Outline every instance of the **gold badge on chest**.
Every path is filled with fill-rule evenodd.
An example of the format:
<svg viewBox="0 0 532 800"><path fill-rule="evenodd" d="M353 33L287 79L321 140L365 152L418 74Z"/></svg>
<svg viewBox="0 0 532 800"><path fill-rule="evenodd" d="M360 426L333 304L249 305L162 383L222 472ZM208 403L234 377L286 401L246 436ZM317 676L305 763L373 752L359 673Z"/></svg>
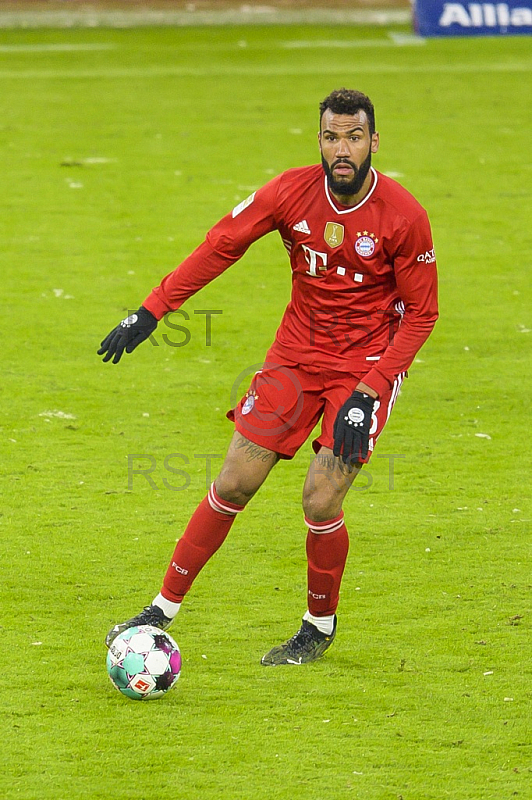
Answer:
<svg viewBox="0 0 532 800"><path fill-rule="evenodd" d="M339 247L344 242L344 225L337 223L327 222L324 233L324 238L328 245L333 248Z"/></svg>

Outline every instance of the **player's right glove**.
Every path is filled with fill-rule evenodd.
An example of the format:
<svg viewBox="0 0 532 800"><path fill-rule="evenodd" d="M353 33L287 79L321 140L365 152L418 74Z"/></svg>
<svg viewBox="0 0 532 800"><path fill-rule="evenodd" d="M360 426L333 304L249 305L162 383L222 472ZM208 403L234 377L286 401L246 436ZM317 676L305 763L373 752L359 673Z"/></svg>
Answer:
<svg viewBox="0 0 532 800"><path fill-rule="evenodd" d="M141 343L146 340L157 327L158 322L154 315L142 306L138 310L129 316L113 329L101 343L98 355L104 355L103 361L108 362L112 357L114 365L120 361L124 350L129 354Z"/></svg>
<svg viewBox="0 0 532 800"><path fill-rule="evenodd" d="M375 401L367 394L356 390L338 411L333 430L334 440L333 453L335 457L340 457L345 464L353 464L367 457L369 448L369 433L371 425L371 418Z"/></svg>

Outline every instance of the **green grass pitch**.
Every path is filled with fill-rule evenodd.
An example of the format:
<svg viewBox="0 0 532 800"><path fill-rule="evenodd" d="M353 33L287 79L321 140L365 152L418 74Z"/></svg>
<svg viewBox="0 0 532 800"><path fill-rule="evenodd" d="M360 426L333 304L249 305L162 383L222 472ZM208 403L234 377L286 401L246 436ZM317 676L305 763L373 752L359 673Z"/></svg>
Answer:
<svg viewBox="0 0 532 800"><path fill-rule="evenodd" d="M0 797L4 800L141 800L274 798L280 800L500 800L531 797L531 615L530 392L530 169L526 110L530 92L530 41L524 38L408 42L389 29L308 27L2 31L0 38L1 246L1 548ZM103 336L200 241L210 225L278 171L317 161L317 104L329 91L343 85L360 88L374 99L382 148L373 163L408 187L430 212L441 277L441 319L415 364L373 461L345 504L351 543L336 644L322 661L303 669L264 669L260 655L297 630L305 599L304 531L299 500L311 446L277 468L192 590L172 631L185 657L182 678L168 697L150 704L130 702L113 689L106 675L103 639L110 625L149 602L158 588L175 540L205 491L208 453L214 475L232 431L224 416L235 384L265 355L289 295L287 255L275 234L256 244L239 264L186 304L185 332L160 326L156 346L147 343L117 366L103 365L95 352ZM211 343L206 341L205 309L223 311L212 317ZM150 466L152 483L135 471Z"/></svg>

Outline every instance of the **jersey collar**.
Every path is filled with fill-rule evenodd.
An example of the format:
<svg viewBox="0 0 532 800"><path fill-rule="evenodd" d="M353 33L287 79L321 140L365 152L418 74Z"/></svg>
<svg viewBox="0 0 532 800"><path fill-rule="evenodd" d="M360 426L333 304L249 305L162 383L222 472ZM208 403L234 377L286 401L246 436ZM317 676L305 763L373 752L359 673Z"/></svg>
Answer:
<svg viewBox="0 0 532 800"><path fill-rule="evenodd" d="M370 167L373 178L373 183L369 191L360 203L355 206L343 209L343 210L338 209L330 193L326 175L324 179L325 183L325 191L328 202L336 213L340 215L351 213L357 210L367 202L373 193L377 185L378 179L378 175L374 168Z"/></svg>

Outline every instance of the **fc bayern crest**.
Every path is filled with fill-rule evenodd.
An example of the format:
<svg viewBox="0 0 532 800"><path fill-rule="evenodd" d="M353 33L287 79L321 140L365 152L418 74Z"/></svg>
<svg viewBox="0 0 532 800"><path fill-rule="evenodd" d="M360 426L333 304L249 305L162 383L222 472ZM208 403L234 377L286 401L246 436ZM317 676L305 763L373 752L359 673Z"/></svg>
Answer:
<svg viewBox="0 0 532 800"><path fill-rule="evenodd" d="M367 231L360 232L356 233L358 237L355 242L355 249L358 255L365 258L368 258L372 256L375 250L376 245L379 241L375 234Z"/></svg>
<svg viewBox="0 0 532 800"><path fill-rule="evenodd" d="M255 395L248 395L242 407L242 414L245 415L249 414L252 410L255 404Z"/></svg>

